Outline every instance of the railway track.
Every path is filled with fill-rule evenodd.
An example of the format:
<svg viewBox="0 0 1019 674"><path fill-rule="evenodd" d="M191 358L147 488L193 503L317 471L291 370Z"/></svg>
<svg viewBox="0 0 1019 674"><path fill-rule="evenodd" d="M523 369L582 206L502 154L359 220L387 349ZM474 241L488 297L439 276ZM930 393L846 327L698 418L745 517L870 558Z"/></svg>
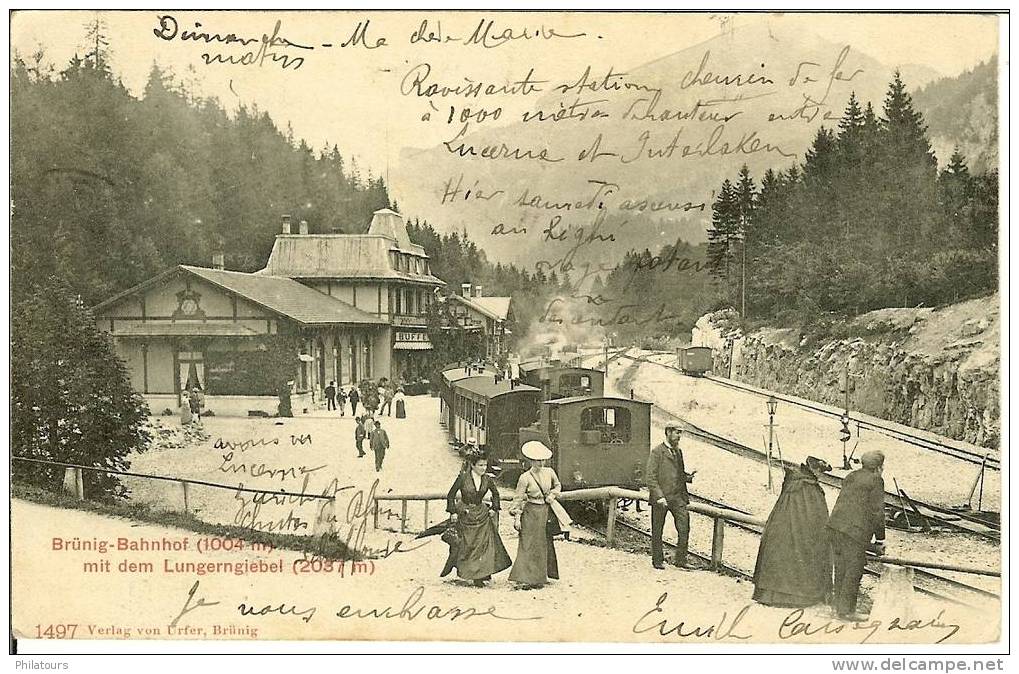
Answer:
<svg viewBox="0 0 1019 674"><path fill-rule="evenodd" d="M855 416L850 412L849 419L860 427L920 448L955 458L976 465L984 464L986 455L955 445L951 445L914 434L889 426ZM843 412L830 407L819 405L806 400L765 391L723 378L709 375L705 379L722 386L763 397L773 396L777 399L829 417L840 418ZM990 470L1000 471L1000 460L987 455L985 466Z"/></svg>
<svg viewBox="0 0 1019 674"><path fill-rule="evenodd" d="M955 458L976 465L984 464L990 470L1000 471L1000 460L987 454L971 450L960 444L950 443L908 431L901 424L883 423L874 418L855 415L850 411L849 420L861 427L920 448ZM805 399L762 389L729 379L712 375L704 375L704 379L725 387L766 398L772 396L778 400L803 408L828 417L839 418L844 414L843 410ZM672 365L657 362L640 357L626 355L625 357L637 362L650 363L683 374L682 370ZM655 352L665 355L672 355L667 352Z"/></svg>
<svg viewBox="0 0 1019 674"><path fill-rule="evenodd" d="M914 499L910 499L922 516L947 528L975 535L996 542L1000 542L1000 527L986 521L978 517ZM652 408L665 417L680 422L689 434L711 445L738 455L762 463L767 463L767 458L764 452L699 427L656 404ZM822 474L819 478L822 483L841 490L843 477L829 474ZM897 494L885 492L885 505L897 508L902 508L902 498ZM784 468L797 468L797 463L787 460L777 460L773 456L772 460ZM637 363L646 362L632 356L627 357Z"/></svg>
<svg viewBox="0 0 1019 674"><path fill-rule="evenodd" d="M921 569L913 568L914 579L922 579L921 583L914 582L913 586L916 591L940 600L971 607L973 598L1000 600L1000 595L966 583ZM722 561L719 566L719 572L748 581L753 581L753 572ZM651 532L623 518L618 518L615 525L650 542ZM707 570L711 568L710 556L690 548L687 554L701 561ZM881 577L881 563L873 562L864 567L864 574L873 577ZM762 529L743 524L728 522L730 526L759 535ZM723 508L744 512L726 504L701 497L693 497L699 500ZM604 537L606 533L604 529L595 525L583 525L587 528ZM943 592L946 588L969 597L965 598ZM668 541L663 541L664 547L675 551L675 544Z"/></svg>

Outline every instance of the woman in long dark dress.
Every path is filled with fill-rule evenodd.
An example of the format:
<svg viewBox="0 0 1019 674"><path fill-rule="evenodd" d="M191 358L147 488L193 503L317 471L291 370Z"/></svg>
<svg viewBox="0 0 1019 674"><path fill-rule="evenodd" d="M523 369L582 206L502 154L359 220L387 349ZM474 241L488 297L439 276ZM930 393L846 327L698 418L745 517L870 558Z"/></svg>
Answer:
<svg viewBox="0 0 1019 674"><path fill-rule="evenodd" d="M546 584L549 578L559 579L558 565L553 542L548 525L550 510L549 506L561 493L561 484L554 470L543 466L543 462L551 457L551 452L541 441L526 442L521 450L532 466L519 477L512 511L515 517L514 527L520 532L516 558L509 579L527 588L535 588Z"/></svg>
<svg viewBox="0 0 1019 674"><path fill-rule="evenodd" d="M477 586L481 586L495 574L510 567L512 563L498 532L498 518L500 507L500 496L492 478L486 474L488 463L483 453L479 451L468 454L465 468L458 476L447 494L447 509L460 534L460 546L456 553L455 564L459 578L470 580ZM483 498L487 492L491 497L491 505L484 504Z"/></svg>
<svg viewBox="0 0 1019 674"><path fill-rule="evenodd" d="M396 392L393 399L395 404L396 412L396 417L401 419L406 418L405 395L403 387L399 387Z"/></svg>
<svg viewBox="0 0 1019 674"><path fill-rule="evenodd" d="M832 469L827 463L814 457L809 457L805 463L794 469L787 469L780 495L767 521L761 540L753 579L755 586L753 600L766 605L781 607L806 607L824 602L832 590L832 559L825 531L828 515L827 504L817 476Z"/></svg>

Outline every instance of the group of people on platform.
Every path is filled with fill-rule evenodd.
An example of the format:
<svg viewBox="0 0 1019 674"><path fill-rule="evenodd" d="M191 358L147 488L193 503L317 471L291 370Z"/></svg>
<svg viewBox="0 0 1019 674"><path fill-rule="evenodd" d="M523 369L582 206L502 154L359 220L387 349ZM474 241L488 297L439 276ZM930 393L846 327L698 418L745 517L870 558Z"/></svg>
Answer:
<svg viewBox="0 0 1019 674"><path fill-rule="evenodd" d="M818 477L832 468L822 459L811 457L795 469L787 469L782 490L763 531L754 574L754 600L765 605L781 607L804 607L829 602L840 619L852 621L864 620L855 610L867 552L884 554L884 454L876 450L861 455L862 467L846 476L834 507L830 513ZM560 530L555 512L562 485L554 470L544 464L553 456L549 448L537 440L524 443L521 452L530 465L518 480L511 513L520 538L515 562L511 560L497 530L501 499L484 455L471 439L465 465L447 494L447 510L452 515L444 537L451 550L441 576L446 576L456 567L458 577L481 585L512 565L510 580L532 589L560 577L553 539ZM663 531L670 513L677 533L675 566L686 569L698 568L687 560L690 525L688 484L692 482L697 471L687 472L680 443L684 432L679 422L666 423L666 439L650 451L645 474L651 505L652 542L651 555L654 569L664 569ZM482 499L491 496L489 505Z"/></svg>
<svg viewBox="0 0 1019 674"><path fill-rule="evenodd" d="M850 621L866 619L857 613L858 594L868 551L882 556L885 552L884 483L882 476L884 456L879 450L861 455L861 468L850 473L844 478L838 498L830 514L818 477L832 468L824 461L811 456L796 469L787 469L780 495L769 517L762 535L754 576L754 600L767 605L781 607L805 607L829 601L838 618Z"/></svg>
<svg viewBox="0 0 1019 674"><path fill-rule="evenodd" d="M818 477L833 468L824 461L812 456L795 469L787 469L780 494L763 531L754 573L754 601L770 606L798 608L829 602L838 617L850 621L864 620L856 611L859 588L868 551L880 555L885 552L883 453L871 450L861 456L861 467L845 477L835 505L830 514ZM683 432L680 423L670 422L665 425L666 441L651 450L646 470L646 477L652 509L652 564L655 569L664 569L663 530L668 513L672 515L677 534L675 565L684 568L693 568L687 561L689 533L689 496L686 485L694 480L695 471L687 473L680 444Z"/></svg>
<svg viewBox="0 0 1019 674"><path fill-rule="evenodd" d="M403 386L383 377L377 384L371 379L362 380L358 386L338 387L335 381L330 381L324 391L327 411L339 410L340 416L345 416L345 406L349 402L352 415L356 417L359 404L369 417L374 417L376 413L380 415L393 416L394 406L396 418L406 418L405 392Z"/></svg>
<svg viewBox="0 0 1019 674"><path fill-rule="evenodd" d="M561 483L555 471L544 463L553 456L548 447L539 441L531 441L524 444L521 451L530 467L518 477L515 497L510 510L519 539L516 560L511 560L499 533L500 496L493 478L488 473L488 461L473 439L468 442L468 450L464 468L457 477L447 495L447 510L450 514L450 523L442 537L450 547L449 556L440 576L445 577L455 568L459 578L472 581L475 586L483 586L493 575L513 566L508 579L521 588L532 589L545 585L549 580L560 578L553 537L561 532L557 514ZM483 497L490 495L490 503L485 503Z"/></svg>

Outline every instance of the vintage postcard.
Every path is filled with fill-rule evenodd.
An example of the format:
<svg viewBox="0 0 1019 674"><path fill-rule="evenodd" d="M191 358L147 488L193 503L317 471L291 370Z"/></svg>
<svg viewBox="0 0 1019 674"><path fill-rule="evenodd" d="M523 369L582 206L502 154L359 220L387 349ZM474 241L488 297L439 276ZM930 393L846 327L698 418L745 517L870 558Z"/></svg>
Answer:
<svg viewBox="0 0 1019 674"><path fill-rule="evenodd" d="M381 11L23 11L10 15L11 647L35 640L262 640L617 643L848 650L886 645L995 647L1002 638L1002 512L1007 471L1001 390L1002 254L999 170L1007 14Z"/></svg>

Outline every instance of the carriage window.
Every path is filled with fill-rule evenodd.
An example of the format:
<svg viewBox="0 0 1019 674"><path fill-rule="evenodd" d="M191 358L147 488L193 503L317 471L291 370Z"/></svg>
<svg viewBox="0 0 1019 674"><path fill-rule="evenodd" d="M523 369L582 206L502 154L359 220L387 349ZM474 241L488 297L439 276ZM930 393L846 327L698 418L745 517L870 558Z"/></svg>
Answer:
<svg viewBox="0 0 1019 674"><path fill-rule="evenodd" d="M584 409L581 414L581 431L600 431L602 443L622 443L629 442L631 437L631 419L629 410L621 407L614 407L592 406Z"/></svg>
<svg viewBox="0 0 1019 674"><path fill-rule="evenodd" d="M591 388L591 380L589 375L582 375L580 381L580 385L584 388Z"/></svg>

